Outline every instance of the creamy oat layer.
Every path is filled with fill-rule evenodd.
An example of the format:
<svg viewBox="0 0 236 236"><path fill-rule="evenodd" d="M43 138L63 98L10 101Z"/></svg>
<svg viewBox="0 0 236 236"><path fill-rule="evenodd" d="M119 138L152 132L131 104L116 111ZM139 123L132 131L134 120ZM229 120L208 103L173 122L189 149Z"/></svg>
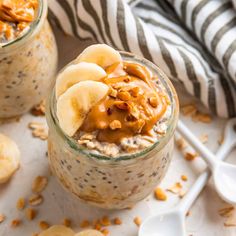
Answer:
<svg viewBox="0 0 236 236"><path fill-rule="evenodd" d="M70 65L63 71L59 74L56 86L57 106L57 115L59 120L59 124L66 134L77 140L79 144L89 149L94 153L112 157L138 152L150 146L164 136L167 130L167 123L171 113L170 99L164 87L156 76L144 65L129 61L123 61L121 57L117 51L105 45L93 45L86 49L78 58L74 64Z"/></svg>
<svg viewBox="0 0 236 236"><path fill-rule="evenodd" d="M38 9L38 0L4 0L0 1L0 44L4 44L15 39L19 37L28 31L32 22L34 21L37 15Z"/></svg>

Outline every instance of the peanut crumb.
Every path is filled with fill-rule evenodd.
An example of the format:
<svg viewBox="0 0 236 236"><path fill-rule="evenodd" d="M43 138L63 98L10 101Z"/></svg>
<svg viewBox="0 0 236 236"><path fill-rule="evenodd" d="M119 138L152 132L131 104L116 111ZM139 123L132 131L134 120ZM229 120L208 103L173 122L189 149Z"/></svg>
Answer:
<svg viewBox="0 0 236 236"><path fill-rule="evenodd" d="M90 222L87 220L83 220L80 225L81 228L86 228L90 226Z"/></svg>
<svg viewBox="0 0 236 236"><path fill-rule="evenodd" d="M22 221L19 219L14 219L13 221L12 219L11 226L13 228L15 228L21 225Z"/></svg>
<svg viewBox="0 0 236 236"><path fill-rule="evenodd" d="M24 198L20 198L17 200L16 207L18 210L23 210L25 206L25 199Z"/></svg>
<svg viewBox="0 0 236 236"><path fill-rule="evenodd" d="M116 219L115 217L113 221L115 225L121 225L122 223L121 219L118 217L116 217Z"/></svg>
<svg viewBox="0 0 236 236"><path fill-rule="evenodd" d="M93 228L97 230L101 230L102 226L100 222L100 220L95 220L94 225L94 227Z"/></svg>
<svg viewBox="0 0 236 236"><path fill-rule="evenodd" d="M48 183L48 181L47 177L43 176L37 176L34 180L32 184L32 191L35 193L39 193L43 191L46 187Z"/></svg>
<svg viewBox="0 0 236 236"><path fill-rule="evenodd" d="M107 226L111 225L110 218L109 220L108 216L103 216L105 217L102 217L101 221L100 221L103 226Z"/></svg>
<svg viewBox="0 0 236 236"><path fill-rule="evenodd" d="M5 218L6 218L4 214L0 214L0 223L4 222Z"/></svg>
<svg viewBox="0 0 236 236"><path fill-rule="evenodd" d="M29 220L33 220L36 216L37 213L35 209L29 208L27 209L26 210L26 218Z"/></svg>
<svg viewBox="0 0 236 236"><path fill-rule="evenodd" d="M66 217L63 221L63 225L65 225L67 227L71 227L71 220L67 218Z"/></svg>
<svg viewBox="0 0 236 236"><path fill-rule="evenodd" d="M191 116L195 114L196 114L197 110L197 108L195 104L190 104L183 106L181 109L181 110L183 114L183 115L187 116Z"/></svg>
<svg viewBox="0 0 236 236"><path fill-rule="evenodd" d="M200 141L204 144L208 142L208 135L206 134L202 134L204 135L201 135L199 139L200 139Z"/></svg>
<svg viewBox="0 0 236 236"><path fill-rule="evenodd" d="M187 181L188 179L189 178L185 175L181 175L181 179L184 181Z"/></svg>
<svg viewBox="0 0 236 236"><path fill-rule="evenodd" d="M41 230L45 230L49 228L51 226L45 221L40 221L39 224L39 226Z"/></svg>
<svg viewBox="0 0 236 236"><path fill-rule="evenodd" d="M43 101L42 101L37 105L31 109L31 114L35 116L44 116L45 114L45 109L46 111L45 107L45 103L46 103L44 99Z"/></svg>
<svg viewBox="0 0 236 236"><path fill-rule="evenodd" d="M120 129L122 126L120 121L118 120L113 120L109 125L110 129L113 130Z"/></svg>
<svg viewBox="0 0 236 236"><path fill-rule="evenodd" d="M184 158L188 161L192 161L199 155L196 153L187 152L184 154Z"/></svg>
<svg viewBox="0 0 236 236"><path fill-rule="evenodd" d="M180 138L176 140L176 144L177 148L181 151L185 148L186 148L187 144L185 140L182 138Z"/></svg>
<svg viewBox="0 0 236 236"><path fill-rule="evenodd" d="M163 189L162 190L159 186L158 188L156 188L154 192L155 196L156 199L162 201L166 201L167 200L167 196Z"/></svg>
<svg viewBox="0 0 236 236"><path fill-rule="evenodd" d="M198 121L204 123L211 123L212 121L212 119L210 115L201 113L199 112L197 112L193 117L192 115L192 120L194 121Z"/></svg>
<svg viewBox="0 0 236 236"><path fill-rule="evenodd" d="M30 122L28 125L28 126L32 131L33 138L34 137L38 138L44 141L45 140L47 140L48 136L48 132L44 124L39 122Z"/></svg>
<svg viewBox="0 0 236 236"><path fill-rule="evenodd" d="M32 206L36 206L40 205L43 201L43 196L42 196L38 194L36 194L32 195L29 199L29 204Z"/></svg>
<svg viewBox="0 0 236 236"><path fill-rule="evenodd" d="M190 215L190 211L189 210L186 214L186 218L187 217Z"/></svg>
<svg viewBox="0 0 236 236"><path fill-rule="evenodd" d="M151 96L148 100L149 103L152 107L156 108L158 104L158 102L157 97L153 96L152 98Z"/></svg>
<svg viewBox="0 0 236 236"><path fill-rule="evenodd" d="M118 92L117 96L120 100L125 101L129 101L131 98L131 96L129 92L125 91L120 91L122 92Z"/></svg>
<svg viewBox="0 0 236 236"><path fill-rule="evenodd" d="M141 218L137 216L138 217L135 217L133 221L134 221L135 224L139 227L140 226L142 222L141 223Z"/></svg>
<svg viewBox="0 0 236 236"><path fill-rule="evenodd" d="M105 235L103 236L108 236L110 232L109 231L109 230L105 228L101 230L101 233Z"/></svg>

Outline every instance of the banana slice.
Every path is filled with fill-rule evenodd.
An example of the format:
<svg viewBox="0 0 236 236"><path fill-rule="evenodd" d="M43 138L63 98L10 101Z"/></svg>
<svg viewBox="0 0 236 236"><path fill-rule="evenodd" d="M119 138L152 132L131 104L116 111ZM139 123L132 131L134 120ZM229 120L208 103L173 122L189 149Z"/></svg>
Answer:
<svg viewBox="0 0 236 236"><path fill-rule="evenodd" d="M65 226L61 225L55 225L53 226L52 226L46 230L40 233L39 236L74 236L75 234L72 229L69 228Z"/></svg>
<svg viewBox="0 0 236 236"><path fill-rule="evenodd" d="M19 167L20 163L20 152L15 142L9 138L4 135L0 134L0 184L7 182L10 178L15 172Z"/></svg>
<svg viewBox="0 0 236 236"><path fill-rule="evenodd" d="M88 47L82 52L76 60L76 61L81 62L89 62L94 63L104 68L116 63L122 62L122 60L121 56L118 51L117 51L111 47L105 44L96 44Z"/></svg>
<svg viewBox="0 0 236 236"><path fill-rule="evenodd" d="M77 236L103 236L105 235L100 232L101 231L94 230L87 230L80 232L74 235Z"/></svg>
<svg viewBox="0 0 236 236"><path fill-rule="evenodd" d="M63 131L69 136L73 136L82 124L87 114L92 107L102 99L105 97L108 92L109 88L107 85L101 82L93 81L82 81L76 84L71 87L63 94L59 98L57 102L57 115L59 122L59 124Z"/></svg>
<svg viewBox="0 0 236 236"><path fill-rule="evenodd" d="M80 63L71 65L67 67L64 71L60 73L56 81L56 98L57 98L62 94L69 88L75 84L81 81L87 80L91 80L98 81L102 78L106 76L106 72L99 66L93 63L83 62Z"/></svg>

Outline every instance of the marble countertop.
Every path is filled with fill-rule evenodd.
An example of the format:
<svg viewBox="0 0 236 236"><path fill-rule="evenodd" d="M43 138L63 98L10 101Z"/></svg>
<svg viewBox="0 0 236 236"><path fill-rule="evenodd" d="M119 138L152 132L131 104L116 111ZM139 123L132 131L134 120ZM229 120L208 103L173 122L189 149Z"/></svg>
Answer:
<svg viewBox="0 0 236 236"><path fill-rule="evenodd" d="M112 236L137 236L138 228L133 222L134 216L140 216L142 220L160 210L172 207L178 203L180 197L168 192L168 200L164 202L158 201L151 195L136 205L133 209L129 210L111 211L103 210L89 206L78 201L61 187L53 176L50 176L49 171L46 154L47 148L47 142L32 137L31 131L28 127L28 123L34 121L45 122L45 118L35 117L29 114L25 114L18 122L5 123L0 126L0 132L10 136L18 145L21 151L21 167L14 176L7 184L0 186L0 213L6 214L6 220L0 226L0 236L25 236L32 235L33 232L39 232L38 221L44 220L51 224L57 224L62 222L64 218L70 218L72 221L72 228L79 231L80 222L85 219L93 220L105 215L112 217L120 217L123 223L119 226L113 226L109 227ZM236 235L236 227L224 227L224 218L220 217L218 213L218 209L228 206L218 196L214 189L211 180L190 210L190 215L186 218L186 222L188 235L197 236L231 236ZM206 167L200 157L191 162L185 160L180 152L175 148L173 160L166 176L160 186L164 188L169 187L179 180L181 175L188 175L188 181L183 184L185 191L189 188L202 170ZM29 197L31 194L31 184L33 179L39 175L46 175L49 179L49 183L46 189L43 193L45 201L41 206L37 207L38 213L37 217L31 222L25 219L25 213L16 209L16 202L19 197ZM209 134L209 139L206 145L215 153L218 147L218 142L225 124L225 120L214 118L211 124L196 123L185 117L180 117L191 129L198 136L205 134ZM60 67L76 56L85 46L91 42L82 42L68 37L56 32L58 42L60 58ZM11 220L16 218L24 219L22 225L15 229L10 228ZM183 91L179 91L179 95L182 104L188 102L193 99ZM236 151L234 150L227 160L236 163Z"/></svg>

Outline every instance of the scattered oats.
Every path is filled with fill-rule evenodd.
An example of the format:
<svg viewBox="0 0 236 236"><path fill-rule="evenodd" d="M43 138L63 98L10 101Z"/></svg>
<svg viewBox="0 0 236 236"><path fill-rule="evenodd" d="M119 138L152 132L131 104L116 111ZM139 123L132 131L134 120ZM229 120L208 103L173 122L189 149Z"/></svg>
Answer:
<svg viewBox="0 0 236 236"><path fill-rule="evenodd" d="M227 218L224 224L224 226L228 227L232 227L236 226L236 215L234 214L233 214Z"/></svg>
<svg viewBox="0 0 236 236"><path fill-rule="evenodd" d="M36 194L32 195L29 199L29 204L32 206L36 206L40 205L43 201L43 196L38 194Z"/></svg>
<svg viewBox="0 0 236 236"><path fill-rule="evenodd" d="M180 151L184 149L185 147L186 149L187 144L185 140L182 138L180 138L176 140L176 143L177 147Z"/></svg>
<svg viewBox="0 0 236 236"><path fill-rule="evenodd" d="M104 236L108 236L110 232L109 231L109 230L105 228L101 230L101 233L105 234L104 235Z"/></svg>
<svg viewBox="0 0 236 236"><path fill-rule="evenodd" d="M197 153L186 152L184 155L184 157L187 161L191 161L195 159L198 155Z"/></svg>
<svg viewBox="0 0 236 236"><path fill-rule="evenodd" d="M182 184L179 182L175 183L172 187L168 188L167 187L167 191L171 192L175 194L179 194L182 189Z"/></svg>
<svg viewBox="0 0 236 236"><path fill-rule="evenodd" d="M234 206L230 206L223 208L219 210L218 211L219 215L223 217L227 217L231 216L234 210Z"/></svg>
<svg viewBox="0 0 236 236"><path fill-rule="evenodd" d="M21 220L17 219L13 219L15 220L12 220L11 225L12 228L16 228L16 227L20 226L21 222L22 224Z"/></svg>
<svg viewBox="0 0 236 236"><path fill-rule="evenodd" d="M189 178L185 175L181 175L181 179L184 181L187 181L188 179Z"/></svg>
<svg viewBox="0 0 236 236"><path fill-rule="evenodd" d="M163 189L162 189L159 187L154 190L154 194L156 199L162 201L166 201L167 200L167 196Z"/></svg>
<svg viewBox="0 0 236 236"><path fill-rule="evenodd" d="M40 221L39 224L39 226L41 230L45 230L49 228L51 226L45 221Z"/></svg>
<svg viewBox="0 0 236 236"><path fill-rule="evenodd" d="M6 218L4 214L0 214L0 223L2 223Z"/></svg>
<svg viewBox="0 0 236 236"><path fill-rule="evenodd" d="M212 117L210 115L206 114L204 114L199 112L197 113L196 114L192 116L192 120L195 121L199 121L203 123L211 123L212 121Z"/></svg>
<svg viewBox="0 0 236 236"><path fill-rule="evenodd" d="M36 216L37 213L35 209L29 208L27 209L26 210L26 218L29 220L33 220Z"/></svg>
<svg viewBox="0 0 236 236"><path fill-rule="evenodd" d="M80 137L80 140L91 140L96 137L92 134L87 133L83 135Z"/></svg>
<svg viewBox="0 0 236 236"><path fill-rule="evenodd" d="M107 226L111 225L110 219L106 216L105 216L101 219L100 223L101 221L102 226Z"/></svg>
<svg viewBox="0 0 236 236"><path fill-rule="evenodd" d="M80 225L81 228L86 228L90 226L90 222L87 220L83 220Z"/></svg>
<svg viewBox="0 0 236 236"><path fill-rule="evenodd" d="M24 198L20 198L17 200L16 207L18 210L23 210L25 206L25 199Z"/></svg>
<svg viewBox="0 0 236 236"><path fill-rule="evenodd" d="M191 116L195 114L197 112L197 108L195 104L190 104L183 106L181 109L181 110L183 114L183 115L187 116Z"/></svg>
<svg viewBox="0 0 236 236"><path fill-rule="evenodd" d="M71 225L71 220L67 218L66 217L63 221L63 225L67 226L65 227L70 227Z"/></svg>
<svg viewBox="0 0 236 236"><path fill-rule="evenodd" d="M141 223L141 218L137 216L137 217L134 218L133 222L138 226L140 226L142 222Z"/></svg>
<svg viewBox="0 0 236 236"><path fill-rule="evenodd" d="M115 217L113 221L115 225L121 225L122 223L121 219L117 217L116 218Z"/></svg>
<svg viewBox="0 0 236 236"><path fill-rule="evenodd" d="M35 193L39 193L43 191L46 187L48 183L48 181L47 177L43 176L37 176L34 180L32 184L32 191Z"/></svg>
<svg viewBox="0 0 236 236"><path fill-rule="evenodd" d="M48 136L48 131L44 124L39 122L30 122L28 126L32 131L32 133L33 137L37 137L41 139L42 140L47 140Z"/></svg>
<svg viewBox="0 0 236 236"><path fill-rule="evenodd" d="M199 139L200 139L200 141L204 144L208 142L208 135L206 134L202 134L204 135L201 135Z"/></svg>
<svg viewBox="0 0 236 236"><path fill-rule="evenodd" d="M45 107L45 103L46 103L44 99L43 101L42 101L34 107L31 109L31 114L35 116L44 116L45 114L45 109L46 111Z"/></svg>
<svg viewBox="0 0 236 236"><path fill-rule="evenodd" d="M109 125L110 129L113 130L120 129L122 126L120 121L118 120L113 120Z"/></svg>

